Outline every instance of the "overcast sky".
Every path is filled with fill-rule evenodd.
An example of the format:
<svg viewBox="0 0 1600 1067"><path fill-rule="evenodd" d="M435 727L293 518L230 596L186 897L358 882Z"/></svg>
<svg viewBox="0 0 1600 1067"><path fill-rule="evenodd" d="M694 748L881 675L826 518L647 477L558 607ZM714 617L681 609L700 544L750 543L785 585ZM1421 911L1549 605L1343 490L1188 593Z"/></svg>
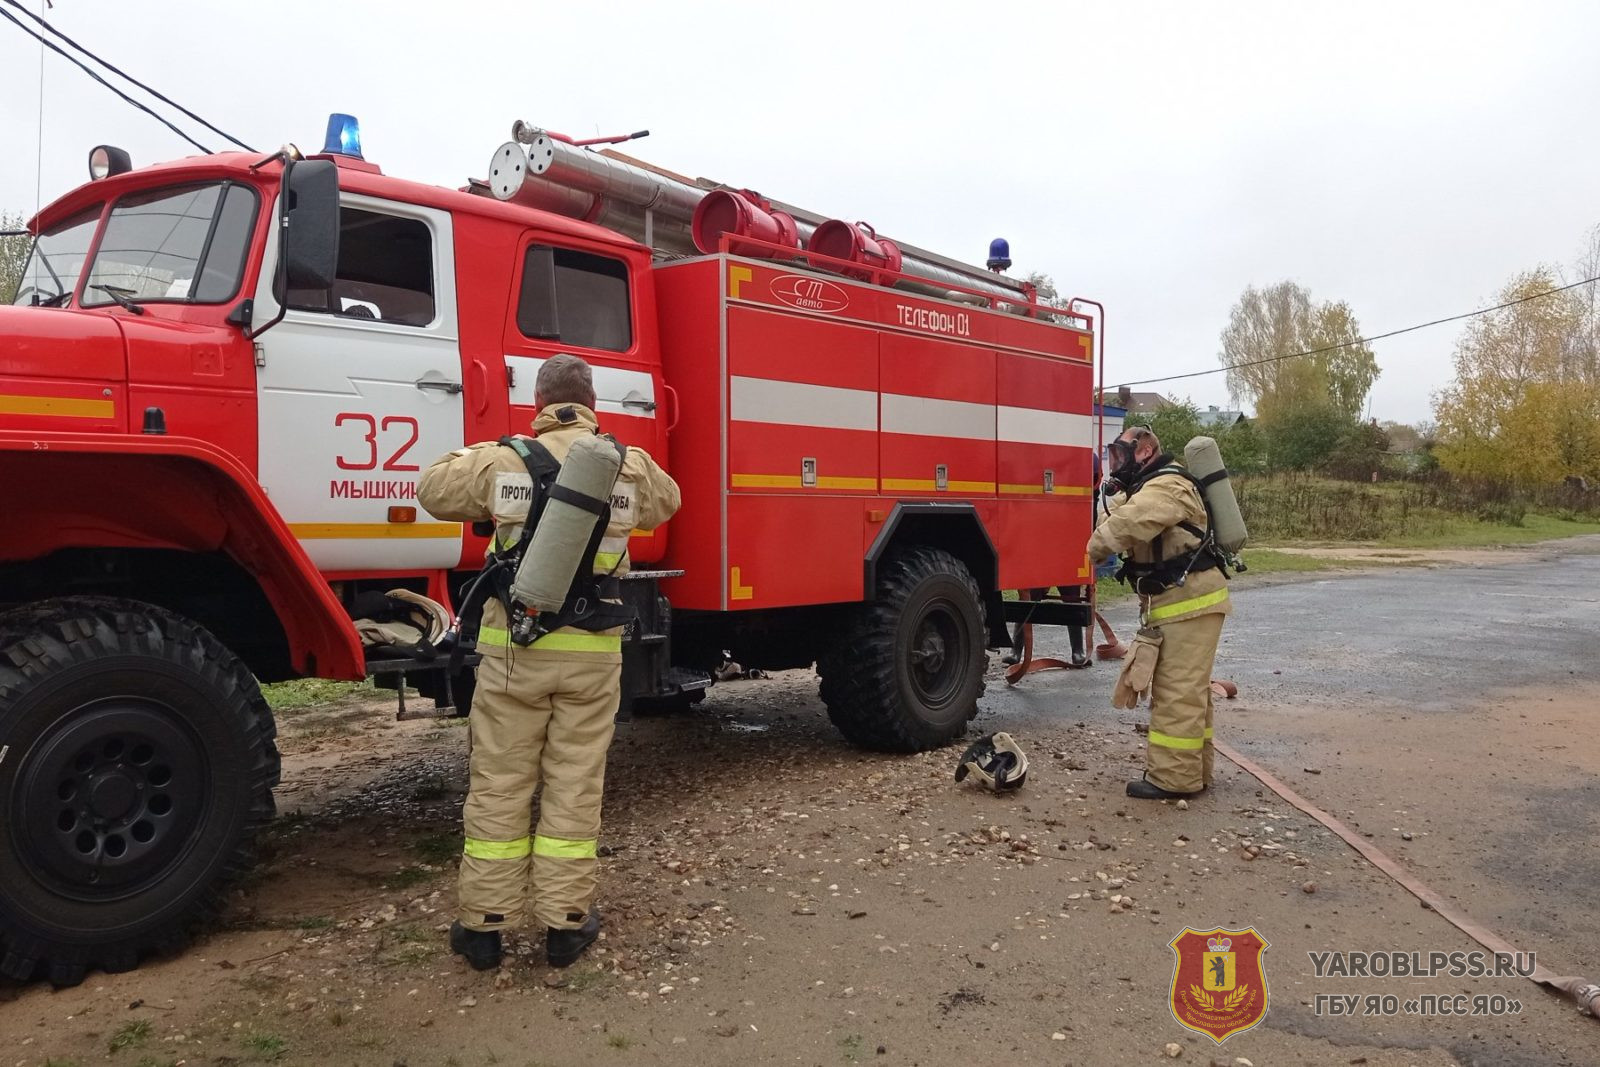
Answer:
<svg viewBox="0 0 1600 1067"><path fill-rule="evenodd" d="M1108 310L1107 383L1213 368L1228 311L1244 287L1294 278L1320 299L1346 299L1369 334L1483 306L1514 272L1546 262L1567 269L1600 212L1600 3L1084 3L664 2L512 2L432 3L280 0L268 6L187 0L24 0L78 41L251 145L319 147L329 111L358 115L368 157L396 175L455 186L479 174L517 117L575 135L652 130L625 150L676 171L750 187L821 213L871 221L882 234L978 263L995 235L1010 239L1016 272L1045 270L1065 293L1102 299ZM0 20L0 209L29 212L84 180L87 149L102 141L128 147L138 165L194 151L53 54L43 60L43 153L39 153L39 45ZM1450 381L1455 325L1380 343L1372 414L1410 422L1430 416L1432 393ZM1229 401L1221 374L1160 387L1205 405Z"/></svg>

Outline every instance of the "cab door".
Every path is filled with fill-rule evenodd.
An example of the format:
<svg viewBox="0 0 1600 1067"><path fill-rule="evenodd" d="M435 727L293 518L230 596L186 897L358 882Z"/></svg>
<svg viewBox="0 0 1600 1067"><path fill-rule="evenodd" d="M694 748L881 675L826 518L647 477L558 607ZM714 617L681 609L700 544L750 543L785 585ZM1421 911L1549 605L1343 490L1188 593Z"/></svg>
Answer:
<svg viewBox="0 0 1600 1067"><path fill-rule="evenodd" d="M578 356L591 365L600 428L627 445L643 448L666 469L668 416L671 405L654 351L646 342L653 335L641 326L641 293L649 279L639 277L639 262L612 248L567 237L556 240L531 232L520 243L514 314L508 317L504 348L513 432L527 433L536 414L535 387L538 370L546 358L563 352ZM635 565L659 561L666 552L667 528L636 533L629 544L630 555Z"/></svg>
<svg viewBox="0 0 1600 1067"><path fill-rule="evenodd" d="M290 290L284 320L258 338L259 482L319 569L338 572L411 571L451 568L461 559L461 524L435 521L415 503L419 472L441 455L463 445L462 358L458 334L451 216L448 212L346 193L341 196L340 251L336 281L328 290ZM278 309L271 290L276 243L270 246L256 297L255 321L266 322Z"/></svg>

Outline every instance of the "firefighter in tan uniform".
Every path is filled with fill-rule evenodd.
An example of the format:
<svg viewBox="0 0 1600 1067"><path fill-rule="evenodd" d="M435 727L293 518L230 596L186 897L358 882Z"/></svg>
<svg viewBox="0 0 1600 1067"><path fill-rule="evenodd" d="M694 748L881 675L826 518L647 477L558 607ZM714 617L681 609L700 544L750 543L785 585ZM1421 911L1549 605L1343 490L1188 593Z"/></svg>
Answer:
<svg viewBox="0 0 1600 1067"><path fill-rule="evenodd" d="M569 627L556 629L523 648L511 640L505 606L493 596L484 604L477 645L482 656L470 718L470 786L463 813L464 845L460 868L458 920L451 929L450 946L479 970L500 965L502 929L520 924L526 911L547 928L546 957L553 966L570 966L597 937L601 922L593 905L605 764L620 700L621 626L595 632ZM436 517L460 522L494 520L495 551L519 542L532 498L533 477L518 450L488 441L449 453L423 473L417 499ZM613 490L608 525L593 562L594 573L613 578L628 572L627 541L632 529L651 530L671 517L681 502L677 484L645 451L629 447ZM578 436L598 433L591 368L582 360L564 353L544 361L536 381L534 439L560 462ZM532 798L543 782L539 824L530 835Z"/></svg>
<svg viewBox="0 0 1600 1067"><path fill-rule="evenodd" d="M1114 702L1131 708L1144 688L1151 692L1146 775L1127 784L1129 797L1163 799L1196 794L1211 784L1213 759L1213 715L1211 674L1224 620L1231 610L1225 575L1209 545L1207 512L1198 488L1146 427L1133 427L1108 446L1108 469L1121 488L1101 518L1089 543L1089 554L1096 565L1120 553L1125 561L1119 577L1126 578L1140 596L1142 627L1125 661Z"/></svg>

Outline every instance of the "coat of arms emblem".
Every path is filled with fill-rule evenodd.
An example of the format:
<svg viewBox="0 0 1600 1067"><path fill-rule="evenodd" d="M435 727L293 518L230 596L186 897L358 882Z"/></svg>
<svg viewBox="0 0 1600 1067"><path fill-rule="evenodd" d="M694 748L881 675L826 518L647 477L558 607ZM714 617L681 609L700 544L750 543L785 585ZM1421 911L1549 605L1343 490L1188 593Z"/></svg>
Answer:
<svg viewBox="0 0 1600 1067"><path fill-rule="evenodd" d="M1187 927L1169 943L1176 957L1170 996L1170 1009L1177 1023L1210 1037L1219 1044L1234 1034L1252 1028L1264 1018L1268 1004L1268 992L1262 957L1269 944L1252 927L1241 930L1215 929L1201 932Z"/></svg>

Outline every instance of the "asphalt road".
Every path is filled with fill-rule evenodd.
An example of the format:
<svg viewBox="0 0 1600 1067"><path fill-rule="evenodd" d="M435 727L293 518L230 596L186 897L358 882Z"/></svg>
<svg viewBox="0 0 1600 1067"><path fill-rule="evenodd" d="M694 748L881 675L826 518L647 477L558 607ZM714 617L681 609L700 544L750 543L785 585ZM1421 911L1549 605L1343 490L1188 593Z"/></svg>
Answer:
<svg viewBox="0 0 1600 1067"><path fill-rule="evenodd" d="M1600 654L1600 538L1583 538L1477 565L1396 568L1285 582L1240 582L1214 673L1239 684L1239 700L1218 702L1217 733L1315 803L1353 825L1472 916L1558 973L1600 975L1600 924L1593 921L1594 889L1600 882L1600 852L1592 846L1600 819ZM1130 715L1107 707L1112 674L1109 665L1075 675L1039 675L1022 689L989 694L984 703L994 722L1021 735L1067 716L1114 724ZM1209 803L1239 803L1253 780L1223 782ZM1119 602L1108 615L1121 635L1136 628L1135 607ZM1062 654L1055 641L1043 637L1041 655Z"/></svg>

